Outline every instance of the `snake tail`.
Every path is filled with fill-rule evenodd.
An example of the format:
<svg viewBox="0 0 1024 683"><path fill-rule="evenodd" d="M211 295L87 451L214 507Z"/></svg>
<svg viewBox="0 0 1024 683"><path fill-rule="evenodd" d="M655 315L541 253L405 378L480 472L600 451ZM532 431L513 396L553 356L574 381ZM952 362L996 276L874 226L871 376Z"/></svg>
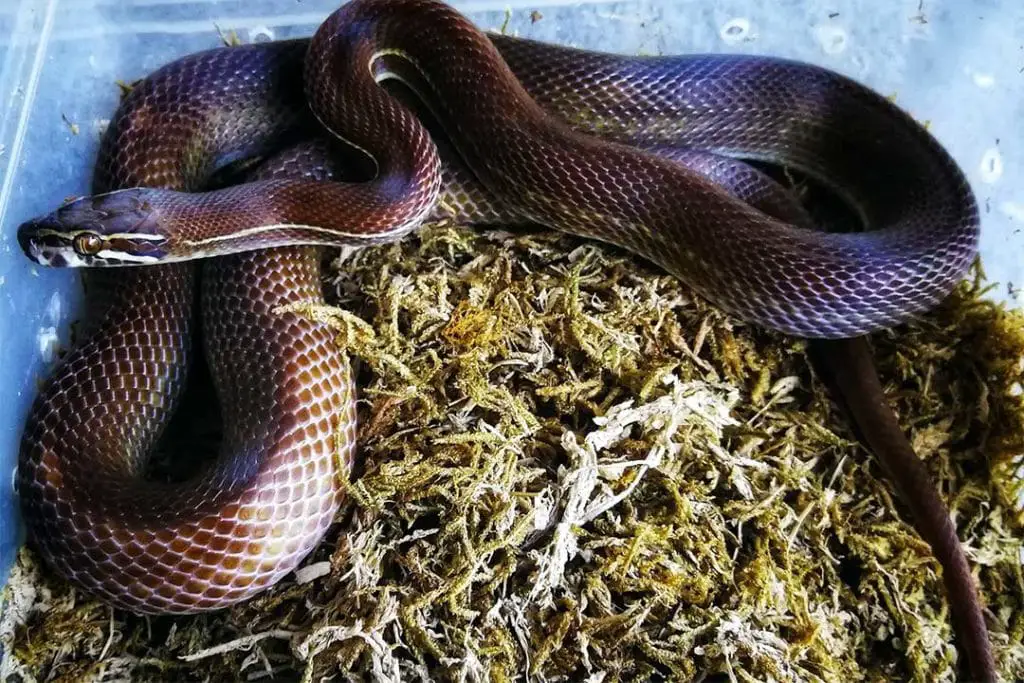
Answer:
<svg viewBox="0 0 1024 683"><path fill-rule="evenodd" d="M912 448L887 400L874 366L867 338L860 337L844 340L815 340L811 345L812 357L852 418L861 439L875 455L894 485L901 500L910 509L915 528L929 545L941 566L954 626L965 657L971 680L988 682L997 680L996 670L981 600L955 526L925 466Z"/></svg>

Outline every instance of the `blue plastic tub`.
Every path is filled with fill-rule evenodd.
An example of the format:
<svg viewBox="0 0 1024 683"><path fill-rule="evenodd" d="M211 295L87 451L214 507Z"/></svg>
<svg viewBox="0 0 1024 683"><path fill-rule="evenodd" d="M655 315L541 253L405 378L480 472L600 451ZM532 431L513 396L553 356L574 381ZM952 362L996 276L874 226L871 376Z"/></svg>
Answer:
<svg viewBox="0 0 1024 683"><path fill-rule="evenodd" d="M890 95L930 127L966 170L981 202L984 219L982 253L989 277L1003 284L992 295L1017 304L1015 285L1024 283L1021 230L1024 225L1024 172L1019 125L1024 116L1024 5L1006 0L912 0L892 3L802 0L669 0L562 2L550 0L478 0L453 3L487 29L503 26L522 35L609 51L660 53L730 51L788 56L832 67ZM0 0L0 357L0 384L5 390L0 406L0 584L4 581L21 538L16 499L11 484L23 422L38 385L67 337L81 300L77 273L38 268L23 257L14 236L19 222L57 206L64 197L87 192L100 132L120 97L115 81L136 79L173 58L220 44L219 31L235 30L244 42L309 34L338 3L330 0Z"/></svg>

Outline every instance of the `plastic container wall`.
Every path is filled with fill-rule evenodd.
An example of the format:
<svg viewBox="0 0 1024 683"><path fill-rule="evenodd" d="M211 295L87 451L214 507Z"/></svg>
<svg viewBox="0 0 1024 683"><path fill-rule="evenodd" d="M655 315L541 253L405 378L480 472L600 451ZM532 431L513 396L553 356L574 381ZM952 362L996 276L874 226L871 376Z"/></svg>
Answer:
<svg viewBox="0 0 1024 683"><path fill-rule="evenodd" d="M1018 304L1016 286L1024 282L1021 230L1024 225L1024 180L1019 123L1024 117L1024 6L1011 0L904 0L896 2L793 0L673 0L561 2L550 0L478 0L453 3L485 28L500 28L534 38L602 50L632 53L739 52L785 56L812 62L840 71L894 97L901 106L928 124L968 173L983 211L982 255L989 278L1002 284L991 295ZM244 42L309 35L338 2L323 0L0 0L0 343L0 517L0 584L4 579L21 539L12 477L23 423L31 402L68 334L82 299L77 273L39 268L23 257L14 235L20 222L56 207L66 196L87 193L100 132L118 102L117 80L132 81L180 55L220 45L219 31L235 31Z"/></svg>

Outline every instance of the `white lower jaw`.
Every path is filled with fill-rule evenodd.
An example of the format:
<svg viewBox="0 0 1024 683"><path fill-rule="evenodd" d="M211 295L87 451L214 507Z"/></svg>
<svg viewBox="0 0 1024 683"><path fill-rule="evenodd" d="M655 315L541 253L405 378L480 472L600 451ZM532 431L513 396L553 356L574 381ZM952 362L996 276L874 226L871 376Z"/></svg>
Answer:
<svg viewBox="0 0 1024 683"><path fill-rule="evenodd" d="M102 250L90 257L83 257L72 249L59 251L59 259L63 267L74 268L113 266L129 264L150 264L159 262L160 258L147 255L137 255L109 250ZM53 266L55 253L33 245L30 248L30 258L42 266Z"/></svg>
<svg viewBox="0 0 1024 683"><path fill-rule="evenodd" d="M94 257L101 260L107 260L145 264L157 263L161 260L159 257L146 255L139 255L123 252L119 252L108 250L101 250Z"/></svg>

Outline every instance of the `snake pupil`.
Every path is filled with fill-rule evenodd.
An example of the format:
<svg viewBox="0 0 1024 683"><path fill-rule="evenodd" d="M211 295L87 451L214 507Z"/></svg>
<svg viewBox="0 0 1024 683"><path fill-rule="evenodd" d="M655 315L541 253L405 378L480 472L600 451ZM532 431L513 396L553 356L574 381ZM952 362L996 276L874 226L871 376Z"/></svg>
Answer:
<svg viewBox="0 0 1024 683"><path fill-rule="evenodd" d="M82 233L75 236L73 243L75 251L81 255L89 256L97 254L101 250L103 243L102 237L94 233Z"/></svg>

